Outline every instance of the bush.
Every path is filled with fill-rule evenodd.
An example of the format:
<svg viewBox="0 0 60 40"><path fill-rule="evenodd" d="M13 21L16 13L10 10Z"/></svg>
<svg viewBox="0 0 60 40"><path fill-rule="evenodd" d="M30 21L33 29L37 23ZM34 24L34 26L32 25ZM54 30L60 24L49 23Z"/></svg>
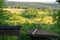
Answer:
<svg viewBox="0 0 60 40"><path fill-rule="evenodd" d="M39 10L31 8L27 9L26 10L26 11L22 13L22 16L28 18L35 18L41 15L39 13L38 14Z"/></svg>

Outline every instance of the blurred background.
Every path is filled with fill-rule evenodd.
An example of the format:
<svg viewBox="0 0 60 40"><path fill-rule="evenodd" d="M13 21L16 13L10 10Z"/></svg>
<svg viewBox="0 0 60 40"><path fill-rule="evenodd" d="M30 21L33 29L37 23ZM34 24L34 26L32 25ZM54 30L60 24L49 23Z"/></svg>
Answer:
<svg viewBox="0 0 60 40"><path fill-rule="evenodd" d="M0 0L0 26L22 26L21 36L22 40L30 40L26 35L26 31L30 29L30 30L34 30L36 27L40 30L45 30L53 32L60 34L60 4L55 1L57 0ZM2 38L4 37L0 37L0 40L17 40L18 37L13 36L15 37L9 36L5 36L7 37Z"/></svg>

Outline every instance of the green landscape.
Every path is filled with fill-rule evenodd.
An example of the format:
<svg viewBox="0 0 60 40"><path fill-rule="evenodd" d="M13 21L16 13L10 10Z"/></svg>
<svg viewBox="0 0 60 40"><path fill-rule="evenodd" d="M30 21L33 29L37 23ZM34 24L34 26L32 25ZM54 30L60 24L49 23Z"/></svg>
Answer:
<svg viewBox="0 0 60 40"><path fill-rule="evenodd" d="M22 38L22 40L30 40L29 37L26 36L26 34L27 32L26 32L27 30L34 30L37 27L39 30L46 30L47 31L58 33L60 35L60 4L54 4L52 3L52 4L49 3L49 4L48 3L45 4L45 3L35 3L33 2L31 4L27 2L27 3L21 2L20 4L19 2L15 2L18 3L19 5L17 5L15 4L15 5L13 5L14 4L14 1L13 4L11 5L11 2L10 5L8 3L10 2L6 2L7 4L4 4L3 0L0 1L0 26L21 26L23 28L21 29L22 31L21 31L21 38ZM13 37L13 36L6 36L6 37L4 37L4 39L2 39L2 37L0 37L0 40L17 40L18 37L15 36ZM16 11L16 12L14 12L15 9L18 9L19 10L19 9L23 9L24 10ZM7 10L4 10L4 9L7 9ZM11 13L11 10L13 10ZM2 5L3 3L4 5ZM42 4L40 5L40 4ZM53 6L53 5L55 5ZM9 10L9 9L11 9ZM8 5L7 5L8 4ZM14 9L14 10L13 9ZM53 40L54 40L54 39Z"/></svg>

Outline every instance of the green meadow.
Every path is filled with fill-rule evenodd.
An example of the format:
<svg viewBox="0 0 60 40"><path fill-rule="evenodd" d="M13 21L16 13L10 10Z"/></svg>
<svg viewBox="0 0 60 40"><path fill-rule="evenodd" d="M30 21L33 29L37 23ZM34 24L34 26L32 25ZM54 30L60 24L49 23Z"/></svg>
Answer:
<svg viewBox="0 0 60 40"><path fill-rule="evenodd" d="M45 10L41 9L29 8L25 9L24 10L26 11L18 12L11 12L7 10L0 10L1 14L0 12L0 26L21 26L22 27L21 31L22 29L21 34L21 36L22 40L30 40L26 35L26 31L29 30L34 30L36 27L40 30L44 30L58 33L59 34L60 34L60 30L58 24L59 24L58 20L59 21L58 19L60 18L58 14L60 13L60 10L53 9L49 10L51 9L43 9ZM11 36L7 37L7 36L3 38L6 40L17 40L18 37L11 37L13 36L9 37ZM1 38L0 37L0 39L1 39Z"/></svg>
<svg viewBox="0 0 60 40"><path fill-rule="evenodd" d="M53 4L53 5L50 4L51 6L46 6L49 5L49 4L46 4L46 5L45 4L44 5L40 3L40 4L39 3L34 3L34 4L32 3L34 6L31 5L31 6L28 3L25 3L23 4L21 3L19 5L21 6L17 6L15 7L15 6L17 3L11 7L11 5L8 4L9 2L7 3L8 4L8 6L5 5L3 5L5 0L0 0L0 28L1 26L21 26L21 38L22 40L31 40L31 38L28 37L26 34L27 34L27 30L33 30L36 29L36 28L40 30L44 30L44 31L46 30L47 31L58 33L60 35L60 6L59 5L60 5L60 4L58 5L58 4L55 5ZM0 40L17 40L19 38L15 36L6 36L4 37L2 36L0 37ZM14 10L17 9L18 11ZM20 10L20 9L23 9L23 10ZM22 7L24 5L24 7ZM40 5L42 6L40 7ZM54 38L53 40L55 40ZM27 4L27 5L24 4ZM26 5L26 8L25 8ZM54 6L56 6L54 7ZM14 3L13 3L14 4ZM21 5L20 5L21 4ZM34 4L35 4L35 5ZM59 6L59 7L58 6ZM25 11L24 11L25 10Z"/></svg>

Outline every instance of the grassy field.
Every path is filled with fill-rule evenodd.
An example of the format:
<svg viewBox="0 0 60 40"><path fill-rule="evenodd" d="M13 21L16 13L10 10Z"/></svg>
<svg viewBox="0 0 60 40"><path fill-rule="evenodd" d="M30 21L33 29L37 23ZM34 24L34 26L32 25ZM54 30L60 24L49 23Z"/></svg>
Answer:
<svg viewBox="0 0 60 40"><path fill-rule="evenodd" d="M4 14L1 15L4 15L3 18L0 19L1 24L0 25L3 25L3 26L8 25L8 26L22 26L21 37L22 37L22 40L30 40L30 39L28 39L28 37L26 36L26 31L30 29L30 30L34 30L36 28L36 25L38 29L40 29L40 30L47 30L48 31L59 33L59 29L58 28L56 28L56 26L55 26L55 22L53 21L54 20L52 15L53 15L54 11L48 10L47 8L46 10L41 10L41 9L33 9L33 8L29 8L24 11L24 9L4 9L4 10L9 10L4 12ZM9 37L7 38L7 36L4 38L5 40L17 40L17 37ZM56 10L57 13L57 10ZM18 10L16 11L16 10ZM2 22L4 22L2 23ZM0 39L2 39L0 38ZM13 11L12 11L13 10ZM15 11L15 12L14 11ZM23 12L24 11L24 12ZM51 15L52 14L52 15ZM2 17L2 16L1 16Z"/></svg>

